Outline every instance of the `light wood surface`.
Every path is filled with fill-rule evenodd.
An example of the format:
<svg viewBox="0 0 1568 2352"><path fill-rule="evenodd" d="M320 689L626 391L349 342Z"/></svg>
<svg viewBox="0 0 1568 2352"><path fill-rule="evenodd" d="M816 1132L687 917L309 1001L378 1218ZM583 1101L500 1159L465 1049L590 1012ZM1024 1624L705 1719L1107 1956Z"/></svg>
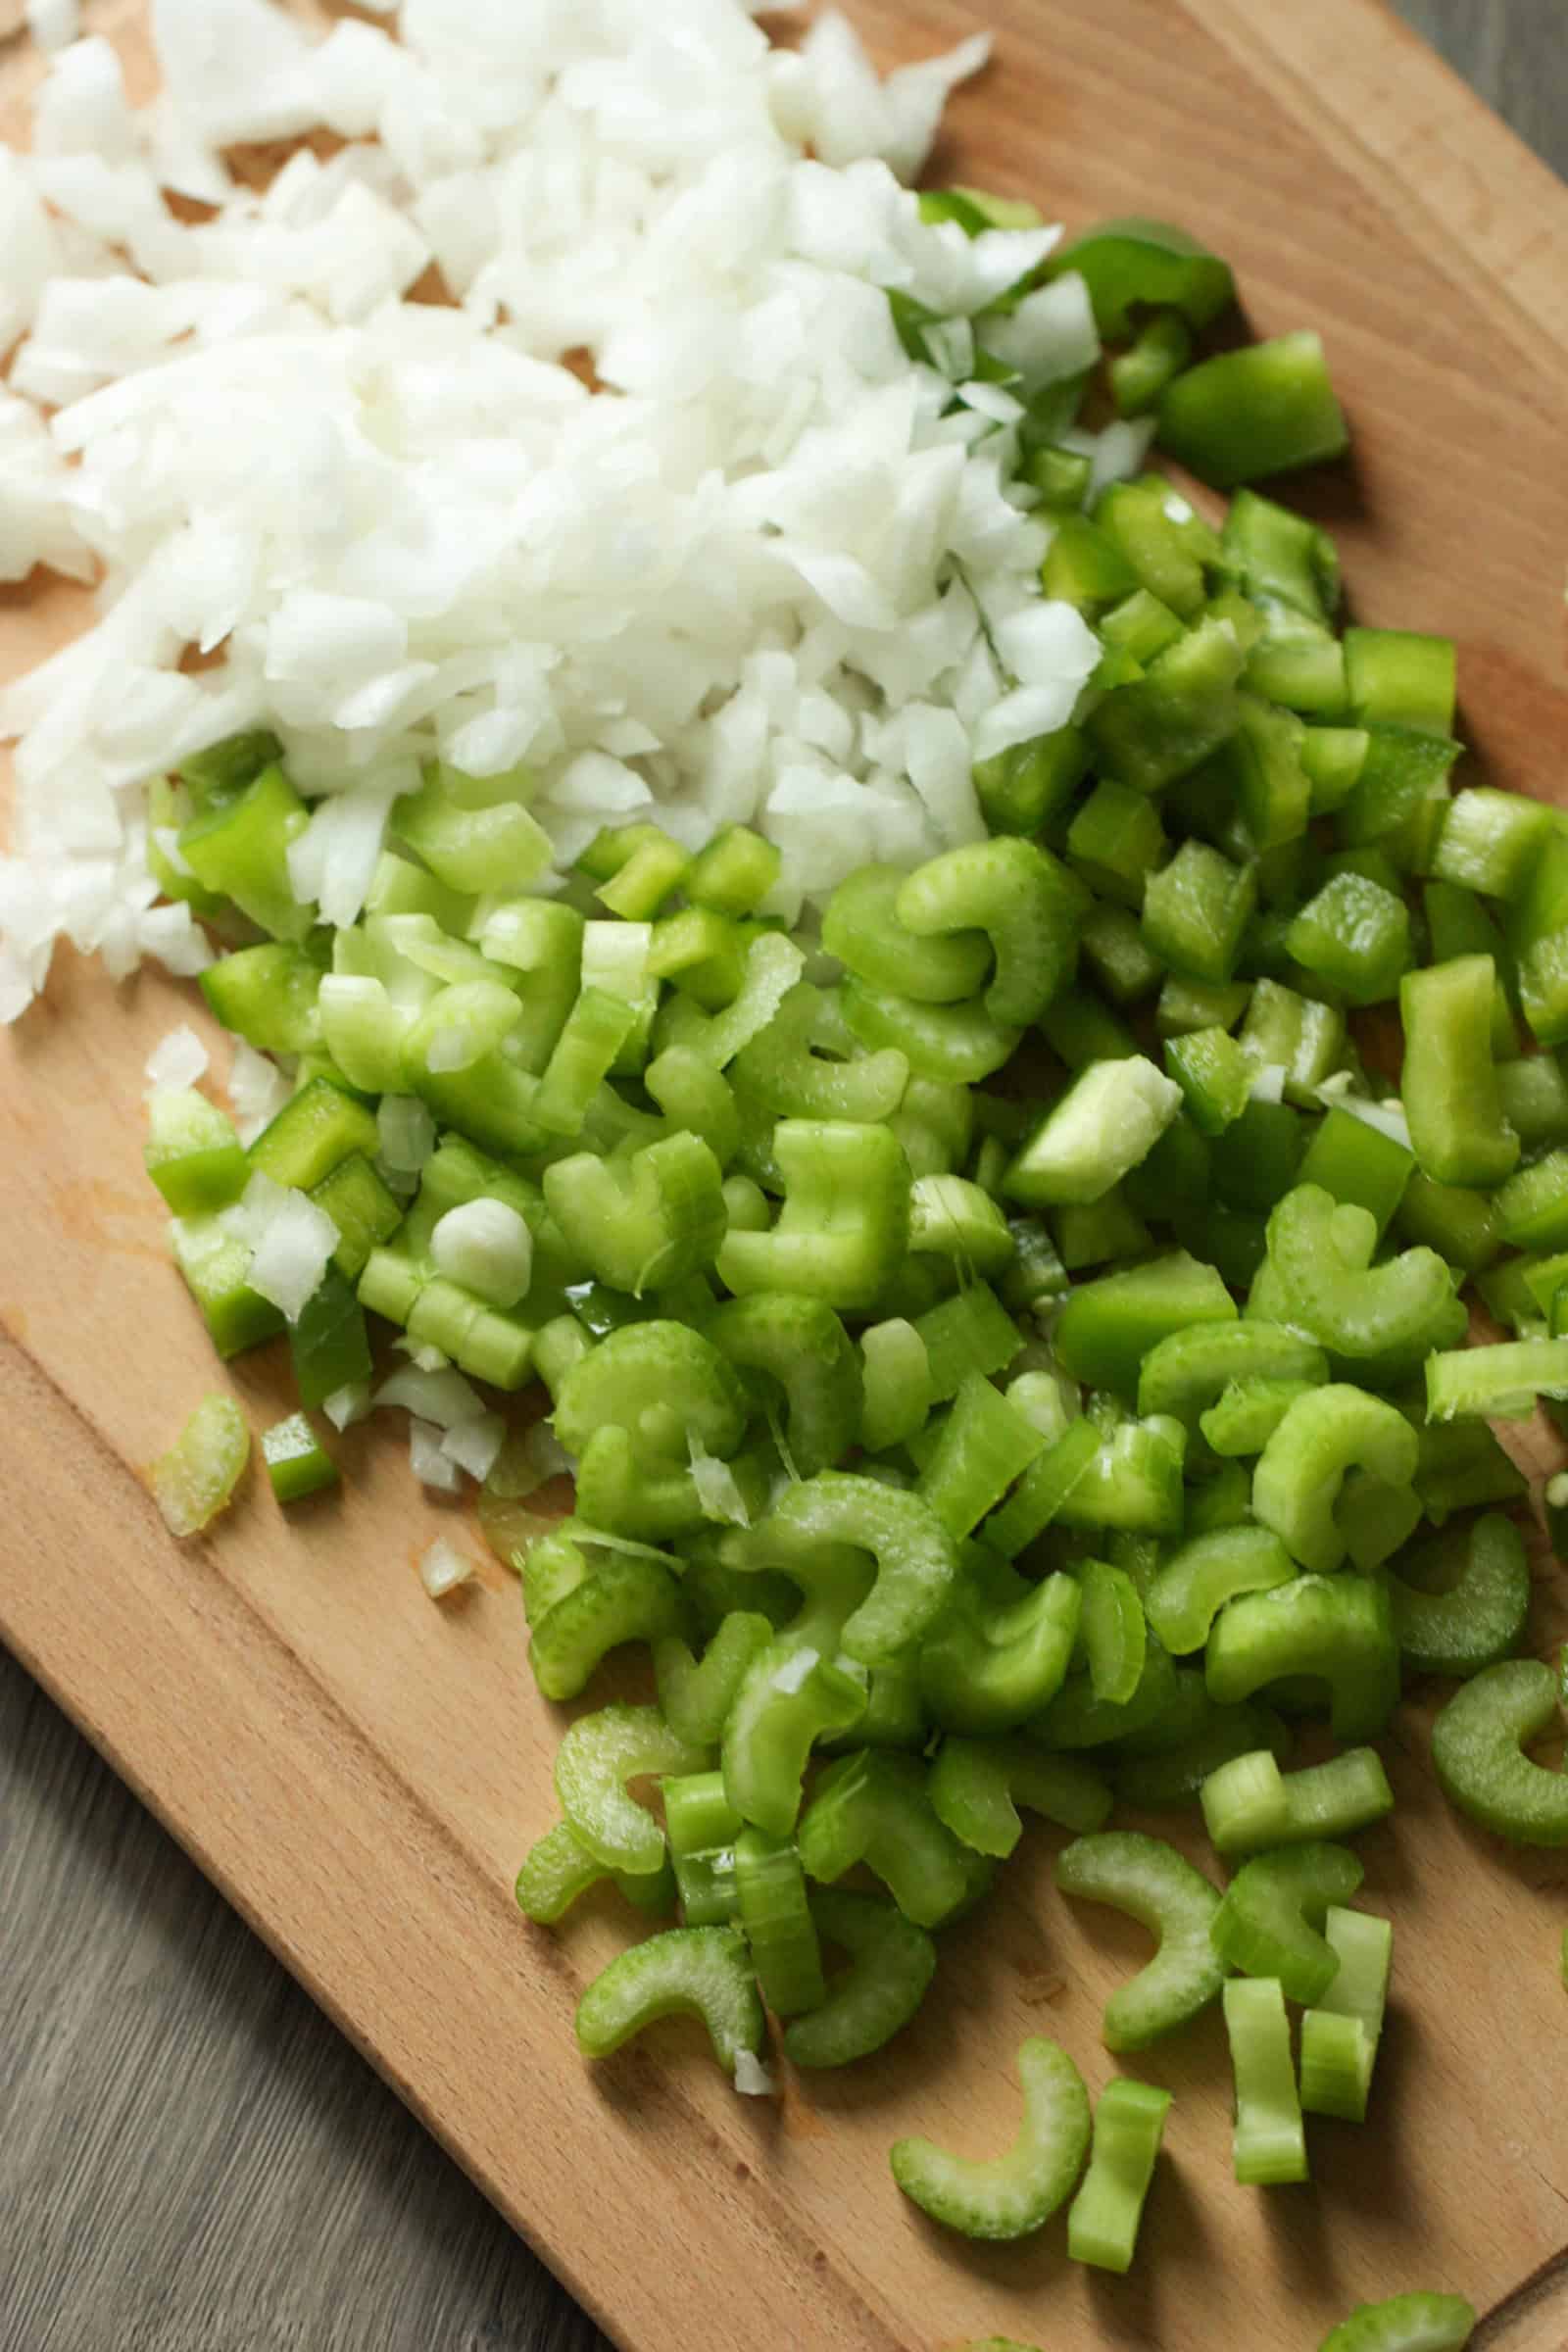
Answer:
<svg viewBox="0 0 1568 2352"><path fill-rule="evenodd" d="M1228 2182L1226 2075L1217 2024L1135 2069L1179 2091L1142 2262L1126 2283L1074 2272L1054 2230L1040 2246L974 2254L936 2243L886 2179L885 2144L909 2127L981 2150L1011 2130L1010 2055L1026 2031L1059 2033L1096 2087L1111 2073L1094 2023L1136 1939L1049 1893L1050 1839L1036 1842L988 1912L947 1940L939 1992L906 2049L849 2082L793 2086L780 2114L735 2101L679 2034L587 2075L568 2043L574 1988L628 1931L609 1905L552 1938L517 1922L508 1887L518 1854L550 1815L548 1761L559 1729L529 1687L514 1597L497 1577L439 1618L412 1571L418 1544L454 1518L416 1491L380 1432L346 1442L347 1494L286 1524L254 1486L212 1546L172 1546L135 1479L213 1370L164 1252L135 1152L143 1054L185 1004L155 978L119 992L64 962L46 1004L6 1046L0 1102L11 1178L0 1250L0 1404L11 1546L0 1580L0 1629L481 2184L630 2346L935 2347L994 2328L1072 2352L1096 2345L1308 2347L1352 2300L1403 2284L1453 2285L1497 2313L1488 2351L1559 2352L1568 2331L1554 2289L1568 2230L1568 2130L1560 2111L1562 1866L1509 1856L1454 1826L1426 1790L1423 1707L1403 1708L1389 1761L1402 1798L1396 1829L1367 1839L1367 1901L1396 1919L1396 1996L1370 2128L1314 2127L1315 2187L1257 2195ZM1295 7L1100 0L1094 9L1016 4L984 12L1004 28L998 69L956 110L952 171L1042 196L1073 220L1148 202L1152 185L1236 260L1256 326L1323 324L1357 429L1357 479L1311 489L1346 543L1353 594L1365 616L1449 627L1461 640L1467 728L1502 781L1550 792L1567 716L1557 599L1568 525L1557 384L1568 198L1446 76L1359 0ZM129 1866L104 1849L108 1792L94 1776L84 1818L34 1843L22 1897L0 1885L7 1927L39 1901L52 1930L0 1988L0 2066L23 2052L0 2167L4 2209L29 2226L0 2233L0 2344L30 2352L109 2346L541 2343L523 2285L442 2171L421 2202L403 2155L371 2196L374 2134L408 2148L382 2103L318 2036L315 2064L289 2054L312 2031L270 1971L243 2019L250 2067L207 2070L150 2027L180 1901L217 1915L140 1829ZM184 2079L183 2189L123 2241L78 2170L96 2147L99 2182L160 2164L126 2090L95 2116L83 2049L106 2015L122 2051ZM266 2287L199 2289L241 2181L265 2204ZM858 9L889 57L968 28L956 0ZM274 2048L297 2098L344 2127L313 2147L270 2142ZM27 1822L41 1707L8 1675L5 1731ZM391 2292L369 2217L416 2230L420 2317ZM62 616L34 596L0 607L4 668L16 669ZM282 1370L259 1357L237 1373L259 1424L283 1401ZM108 1954L90 1925L88 1874L134 1932ZM474 2295L453 2292L449 2230L475 2264ZM384 2295L379 2332L362 2331L361 2278ZM163 1904L125 1881L128 1866L181 1889ZM1540 1634L1559 1630L1558 1594L1542 1589Z"/></svg>

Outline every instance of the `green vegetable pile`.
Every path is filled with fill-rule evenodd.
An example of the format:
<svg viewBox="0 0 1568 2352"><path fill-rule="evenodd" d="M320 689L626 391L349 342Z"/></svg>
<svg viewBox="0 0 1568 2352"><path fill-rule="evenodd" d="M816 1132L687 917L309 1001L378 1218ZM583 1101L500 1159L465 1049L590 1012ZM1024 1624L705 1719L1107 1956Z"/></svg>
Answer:
<svg viewBox="0 0 1568 2352"><path fill-rule="evenodd" d="M600 835L560 897L530 896L548 848L517 803L440 767L405 802L360 922L315 931L289 890L286 852L305 810L266 738L220 746L163 790L180 851L162 878L215 919L260 927L202 979L213 1011L251 1046L298 1057L294 1097L248 1151L200 1096L158 1096L147 1164L173 1210L177 1261L223 1355L286 1328L250 1283L231 1204L258 1172L327 1213L339 1240L324 1276L287 1328L303 1409L365 1388L373 1316L500 1392L542 1383L576 1480L572 1517L534 1512L548 1452L517 1435L489 1476L481 1516L519 1577L540 1691L567 1703L628 1643L647 1648L658 1702L604 1704L571 1722L555 1768L561 1819L521 1867L520 1906L548 1923L605 1877L659 1927L583 1993L577 2039L598 2058L671 2010L695 2011L741 2088L759 2088L770 2011L798 2067L848 2065L889 2042L932 1984L940 1931L983 1901L1029 1810L1068 1830L1058 1886L1142 1920L1158 1950L1105 2008L1105 2046L1136 2052L1221 1998L1236 2070L1238 2180L1304 2180L1303 2113L1366 2115L1390 1968L1389 1923L1351 1905L1364 1874L1347 1840L1394 1803L1375 1749L1410 1678L1452 1677L1432 1751L1451 1802L1508 1839L1568 1844L1568 1782L1524 1753L1557 1707L1553 1674L1527 1654L1530 1574L1509 1506L1526 1484L1487 1424L1568 1393L1568 828L1553 808L1476 784L1453 790L1455 649L1437 638L1341 624L1335 549L1315 525L1242 484L1345 446L1316 338L1300 335L1189 364L1232 289L1224 265L1159 223L1114 222L1052 258L1087 278L1123 414L1155 413L1164 448L1234 496L1220 524L1156 473L1090 489L1070 427L1091 386L1053 387L1021 437L1021 471L1055 522L1043 581L1097 630L1103 660L1070 725L982 766L975 780L991 834L906 872L873 864L843 881L812 939L769 917L779 853L737 827L692 858L651 824ZM1070 2254L1125 2270L1170 2100L1127 2079L1091 2104L1070 2057L1035 2040L1020 2051L1025 2121L1010 2153L978 2165L906 2139L891 2157L903 2192L957 2231L1002 2238L1038 2229L1071 2194ZM1460 2345L1469 2314L1451 2298L1400 2297L1335 2331L1335 2348ZM1200 1808L1226 1886L1143 1830L1106 1827L1115 1810ZM334 1474L308 1422L290 1421L268 1450L285 1499ZM1337 1753L1289 1769L1300 1721L1325 1718ZM1469 1286L1513 1337L1466 1348ZM974 232L996 215L959 190L925 203ZM1402 1080L1377 1059L1398 1018ZM627 1787L659 1779L662 1823ZM901 308L910 349L938 323ZM1286 2004L1303 2009L1298 2071Z"/></svg>

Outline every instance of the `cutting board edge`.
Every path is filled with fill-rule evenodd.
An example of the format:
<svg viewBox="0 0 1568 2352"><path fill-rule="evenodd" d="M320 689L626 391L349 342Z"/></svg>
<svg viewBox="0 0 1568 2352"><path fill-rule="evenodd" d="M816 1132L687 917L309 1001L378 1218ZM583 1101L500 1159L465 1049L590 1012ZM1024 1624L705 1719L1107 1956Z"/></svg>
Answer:
<svg viewBox="0 0 1568 2352"><path fill-rule="evenodd" d="M1309 9L1290 0L1183 0L1183 6L1264 83L1287 94L1291 114L1309 113L1333 152L1374 196L1386 195L1391 158L1416 146L1410 116L1427 124L1433 167L1416 188L1407 177L1402 192L1416 199L1441 235L1435 256L1449 277L1457 274L1444 239L1483 273L1464 282L1523 351L1549 363L1568 353L1568 185L1385 0L1315 0ZM1383 92L1396 78L1405 125L1397 145L1384 134Z"/></svg>

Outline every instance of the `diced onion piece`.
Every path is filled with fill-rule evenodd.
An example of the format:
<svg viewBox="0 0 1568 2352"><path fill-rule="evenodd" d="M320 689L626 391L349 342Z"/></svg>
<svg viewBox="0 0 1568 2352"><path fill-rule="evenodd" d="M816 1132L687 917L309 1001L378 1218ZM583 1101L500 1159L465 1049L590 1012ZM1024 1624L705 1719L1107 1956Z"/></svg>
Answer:
<svg viewBox="0 0 1568 2352"><path fill-rule="evenodd" d="M412 1365L388 1378L374 1395L375 1407L404 1406L416 1417L444 1431L463 1421L481 1418L487 1409L477 1392L462 1374L452 1369L423 1370Z"/></svg>
<svg viewBox="0 0 1568 2352"><path fill-rule="evenodd" d="M775 2096L777 2086L773 2078L763 2063L750 2050L743 2048L736 2052L734 2067L734 2085L737 2093L747 2096Z"/></svg>
<svg viewBox="0 0 1568 2352"><path fill-rule="evenodd" d="M416 1478L422 1484L439 1492L456 1493L461 1490L461 1471L443 1449L444 1432L437 1426L415 1417L410 1423L410 1459Z"/></svg>
<svg viewBox="0 0 1568 2352"><path fill-rule="evenodd" d="M321 1409L336 1431L340 1432L368 1417L370 1410L370 1393L368 1381L348 1384L335 1391L324 1399Z"/></svg>
<svg viewBox="0 0 1568 2352"><path fill-rule="evenodd" d="M430 1246L435 1264L442 1274L500 1309L511 1309L527 1292L532 1271L533 1238L526 1221L507 1202L482 1196L452 1208L439 1219L432 1232Z"/></svg>
<svg viewBox="0 0 1568 2352"><path fill-rule="evenodd" d="M279 1308L289 1322L294 1322L318 1288L341 1238L331 1216L302 1191L278 1186L259 1170L250 1180L238 1207L253 1250L245 1278L250 1287Z"/></svg>
<svg viewBox="0 0 1568 2352"><path fill-rule="evenodd" d="M473 1579L477 1573L477 1564L471 1555L460 1549L445 1538L437 1538L422 1554L419 1563L419 1575L425 1591L432 1599L438 1599Z"/></svg>
<svg viewBox="0 0 1568 2352"><path fill-rule="evenodd" d="M144 1067L148 1095L165 1088L181 1089L192 1087L207 1072L210 1057L206 1047L188 1024L181 1024L165 1035L148 1057Z"/></svg>
<svg viewBox="0 0 1568 2352"><path fill-rule="evenodd" d="M441 1452L452 1462L479 1482L488 1477L506 1438L506 1425L499 1414L486 1413L478 1418L459 1422L447 1431L441 1442Z"/></svg>

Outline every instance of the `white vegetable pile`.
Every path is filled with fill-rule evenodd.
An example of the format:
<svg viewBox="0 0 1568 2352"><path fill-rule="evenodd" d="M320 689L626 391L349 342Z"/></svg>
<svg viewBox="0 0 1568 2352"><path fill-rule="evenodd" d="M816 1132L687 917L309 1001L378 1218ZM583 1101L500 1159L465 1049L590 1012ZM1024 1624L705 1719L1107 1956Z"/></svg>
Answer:
<svg viewBox="0 0 1568 2352"><path fill-rule="evenodd" d="M879 81L842 19L821 18L798 54L774 50L737 0L410 0L386 30L350 19L314 44L270 0L151 0L164 93L135 113L104 40L60 49L38 98L31 155L0 153L0 352L16 346L0 396L0 581L43 564L100 582L98 625L0 699L0 733L19 738L16 858L0 867L0 1017L15 1018L38 988L62 933L122 975L148 953L188 973L210 956L184 906L159 906L145 864L144 781L239 728L272 725L317 814L290 861L294 888L338 924L359 912L394 800L433 756L476 776L512 775L568 864L599 827L653 814L688 846L731 820L755 821L786 851L786 915L869 857L911 862L981 832L972 761L1064 722L1097 655L1087 627L1037 586L1046 534L1008 479L1021 402L974 373L978 340L1018 369L1023 392L1086 367L1098 348L1082 282L1069 275L976 331L972 317L1048 252L1057 233L925 226L902 181L921 167L949 89L985 61L984 39ZM223 147L324 127L346 142L325 162L302 148L260 196L228 175ZM917 366L896 336L884 291L899 288L943 317ZM1143 453L1135 427L1102 436L1100 470L1131 470ZM586 351L601 392L561 361ZM432 265L459 307L427 301Z"/></svg>

